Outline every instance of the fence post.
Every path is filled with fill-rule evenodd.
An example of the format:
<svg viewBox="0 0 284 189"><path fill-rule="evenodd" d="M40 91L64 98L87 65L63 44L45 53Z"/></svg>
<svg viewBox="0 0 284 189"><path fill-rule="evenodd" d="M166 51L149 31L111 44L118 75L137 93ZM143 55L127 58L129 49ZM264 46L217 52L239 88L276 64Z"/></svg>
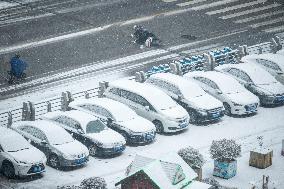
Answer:
<svg viewBox="0 0 284 189"><path fill-rule="evenodd" d="M30 107L27 102L23 102L22 115L22 121L25 121L29 120L30 116Z"/></svg>
<svg viewBox="0 0 284 189"><path fill-rule="evenodd" d="M47 103L47 112L51 112L52 111L51 108L51 104L48 100L46 103Z"/></svg>
<svg viewBox="0 0 284 189"><path fill-rule="evenodd" d="M85 93L85 98L88 99L90 98L90 93L89 95L88 91L83 92Z"/></svg>
<svg viewBox="0 0 284 189"><path fill-rule="evenodd" d="M174 74L178 75L177 64L174 62L173 62L169 64L170 68L170 72Z"/></svg>
<svg viewBox="0 0 284 189"><path fill-rule="evenodd" d="M258 54L262 54L263 52L263 50L261 46L258 46Z"/></svg>
<svg viewBox="0 0 284 189"><path fill-rule="evenodd" d="M104 81L103 82L99 82L99 88L98 93L98 97L103 97L103 94L106 89L108 86L108 82Z"/></svg>
<svg viewBox="0 0 284 189"><path fill-rule="evenodd" d="M35 121L35 110L34 103L33 103L29 101L28 102L30 109L30 115L29 120L31 121Z"/></svg>
<svg viewBox="0 0 284 189"><path fill-rule="evenodd" d="M144 72L142 71L138 71L140 72L136 72L135 75L135 81L142 83L146 80L146 77Z"/></svg>
<svg viewBox="0 0 284 189"><path fill-rule="evenodd" d="M61 110L63 111L67 111L67 105L68 107L67 100L67 93L66 92L62 92L61 99Z"/></svg>
<svg viewBox="0 0 284 189"><path fill-rule="evenodd" d="M225 64L229 64L230 62L230 56L228 52L225 56Z"/></svg>
<svg viewBox="0 0 284 189"><path fill-rule="evenodd" d="M273 53L275 53L280 50L282 49L282 45L280 41L280 38L278 36L274 36L272 39L272 41L271 48Z"/></svg>
<svg viewBox="0 0 284 189"><path fill-rule="evenodd" d="M205 61L204 66L204 70L207 71L211 71L213 70L215 66L214 63L215 65L214 61L214 57L210 54L205 53L203 54L204 56Z"/></svg>
<svg viewBox="0 0 284 189"><path fill-rule="evenodd" d="M247 45L243 45L238 47L239 57L240 59L245 56L249 54L248 52Z"/></svg>
<svg viewBox="0 0 284 189"><path fill-rule="evenodd" d="M6 113L8 113L8 118L7 127L10 128L12 124L12 113L10 111Z"/></svg>

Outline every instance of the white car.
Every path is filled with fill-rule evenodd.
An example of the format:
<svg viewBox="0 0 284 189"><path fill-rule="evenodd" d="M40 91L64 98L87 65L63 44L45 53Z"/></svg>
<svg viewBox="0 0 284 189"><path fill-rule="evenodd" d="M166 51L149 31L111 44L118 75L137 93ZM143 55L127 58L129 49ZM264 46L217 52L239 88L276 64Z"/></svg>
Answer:
<svg viewBox="0 0 284 189"><path fill-rule="evenodd" d="M116 100L125 104L132 108L137 114L149 120L155 125L157 132L161 133L164 132L175 132L183 130L189 127L189 116L186 110L178 104L170 97L166 93L159 89L155 87L133 81L127 80L118 80L110 83L109 82L109 86L103 94L107 97Z"/></svg>
<svg viewBox="0 0 284 189"><path fill-rule="evenodd" d="M21 121L13 123L11 127L13 129L22 135L27 139L31 141L31 144L40 150L46 155L47 159L47 163L54 168L63 167L79 166L83 165L87 163L89 158L89 152L86 146L79 142L73 139L71 135L61 127L51 122L43 120L38 120L36 121Z"/></svg>
<svg viewBox="0 0 284 189"><path fill-rule="evenodd" d="M244 56L241 60L245 63L252 63L256 64L260 66L274 76L276 80L277 80L281 83L284 84L284 55L277 54L273 54L269 53L270 54L255 54Z"/></svg>
<svg viewBox="0 0 284 189"><path fill-rule="evenodd" d="M261 105L282 105L284 102L284 85L279 82L268 72L259 66L254 64L246 63L241 63L239 64L229 64L216 67L215 70L222 72L234 77L236 79L242 84L250 91L259 97Z"/></svg>
<svg viewBox="0 0 284 189"><path fill-rule="evenodd" d="M197 122L197 123L216 120L220 120L224 114L223 112L224 108L222 102L221 102L212 96L207 93L198 85L192 80L176 75L169 73L158 73L152 75L147 79L145 83L150 84L162 90L175 100L182 106L187 110L190 116L190 122L194 123Z"/></svg>
<svg viewBox="0 0 284 189"><path fill-rule="evenodd" d="M60 111L50 112L42 116L42 118L53 122L64 128L67 131L77 140L84 144L84 145L88 147L90 155L95 156L95 155L104 156L118 154L125 150L125 144L126 142L123 136L109 128L100 120L94 116L84 112L76 110L69 111L64 111L66 112Z"/></svg>
<svg viewBox="0 0 284 189"><path fill-rule="evenodd" d="M155 138L155 126L149 121L139 116L131 109L127 106L119 102L106 98L94 98L88 99L77 100L69 104L70 107L93 115L97 117L103 121L107 123L107 126L114 130L118 132L125 137L125 140L130 144L139 144L148 143L152 142Z"/></svg>
<svg viewBox="0 0 284 189"><path fill-rule="evenodd" d="M184 75L184 77L189 77L194 79L204 90L218 99L223 102L225 109L225 114L230 115L230 114L241 115L256 113L259 105L259 98L244 88L238 81L231 77L225 74L219 72L213 71L208 71L206 72L191 72Z"/></svg>
<svg viewBox="0 0 284 189"><path fill-rule="evenodd" d="M16 176L25 176L39 174L45 172L46 157L41 151L34 147L22 136L16 132L10 129L6 128L0 126L0 170L7 178L12 178Z"/></svg>

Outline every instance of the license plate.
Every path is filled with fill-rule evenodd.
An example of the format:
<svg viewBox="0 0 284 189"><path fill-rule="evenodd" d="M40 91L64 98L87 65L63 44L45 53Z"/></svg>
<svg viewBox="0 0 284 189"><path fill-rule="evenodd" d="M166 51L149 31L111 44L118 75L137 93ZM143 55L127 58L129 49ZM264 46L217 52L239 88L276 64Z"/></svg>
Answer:
<svg viewBox="0 0 284 189"><path fill-rule="evenodd" d="M85 162L85 158L80 158L82 159L78 159L74 162L76 162L76 164L81 164Z"/></svg>
<svg viewBox="0 0 284 189"><path fill-rule="evenodd" d="M220 114L218 113L214 113L213 112L212 117L215 118L219 117Z"/></svg>
<svg viewBox="0 0 284 189"><path fill-rule="evenodd" d="M282 97L278 97L277 100L280 101L284 101L284 96L280 96Z"/></svg>

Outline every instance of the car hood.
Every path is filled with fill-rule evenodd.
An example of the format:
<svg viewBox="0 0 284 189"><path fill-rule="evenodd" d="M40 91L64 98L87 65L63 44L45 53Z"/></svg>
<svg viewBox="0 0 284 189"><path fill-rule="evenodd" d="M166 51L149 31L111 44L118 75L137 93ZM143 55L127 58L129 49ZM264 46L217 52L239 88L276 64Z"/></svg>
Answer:
<svg viewBox="0 0 284 189"><path fill-rule="evenodd" d="M280 84L282 83L276 82L278 83L274 83L267 85L257 85L258 88L262 90L266 93L273 95L279 94L283 94L284 92L284 85Z"/></svg>
<svg viewBox="0 0 284 189"><path fill-rule="evenodd" d="M75 140L72 142L71 142L59 145L52 145L53 147L64 154L72 156L75 156L80 155L84 153L85 154L89 154L87 147L85 146L81 143Z"/></svg>
<svg viewBox="0 0 284 189"><path fill-rule="evenodd" d="M223 107L223 106L222 102L218 100L212 96L208 94L203 95L198 97L185 98L185 100L189 102L189 103L194 105L196 108L201 109L208 110Z"/></svg>
<svg viewBox="0 0 284 189"><path fill-rule="evenodd" d="M122 122L119 122L119 124L123 126L124 127L125 127L134 132L147 132L155 130L155 127L153 123L144 118L140 117L137 116L136 118Z"/></svg>
<svg viewBox="0 0 284 189"><path fill-rule="evenodd" d="M90 133L85 135L89 137L89 138L104 144L110 144L121 143L125 144L125 140L123 136L115 131L114 131L110 129L105 129L107 130L104 130L99 133Z"/></svg>
<svg viewBox="0 0 284 189"><path fill-rule="evenodd" d="M177 105L177 106L163 110L160 110L163 114L170 118L175 119L180 119L185 117L189 115L188 114L187 111L183 108L181 106Z"/></svg>
<svg viewBox="0 0 284 189"><path fill-rule="evenodd" d="M7 152L18 161L24 162L29 164L42 163L46 163L46 158L43 152L42 152L36 148L32 147L31 148L15 152Z"/></svg>
<svg viewBox="0 0 284 189"><path fill-rule="evenodd" d="M242 92L230 94L227 94L228 98L232 101L236 103L246 105L248 104L259 103L259 100L257 96L248 91L244 91Z"/></svg>

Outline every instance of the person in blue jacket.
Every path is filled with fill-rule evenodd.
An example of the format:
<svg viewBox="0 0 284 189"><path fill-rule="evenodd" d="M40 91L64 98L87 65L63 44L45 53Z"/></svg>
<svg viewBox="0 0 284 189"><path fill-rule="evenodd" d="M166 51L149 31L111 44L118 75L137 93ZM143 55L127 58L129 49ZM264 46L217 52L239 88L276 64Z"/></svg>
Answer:
<svg viewBox="0 0 284 189"><path fill-rule="evenodd" d="M27 63L24 61L20 59L20 55L16 54L15 56L11 58L10 62L11 68L11 74L18 78L21 78L23 76L24 72L25 71L27 67Z"/></svg>

